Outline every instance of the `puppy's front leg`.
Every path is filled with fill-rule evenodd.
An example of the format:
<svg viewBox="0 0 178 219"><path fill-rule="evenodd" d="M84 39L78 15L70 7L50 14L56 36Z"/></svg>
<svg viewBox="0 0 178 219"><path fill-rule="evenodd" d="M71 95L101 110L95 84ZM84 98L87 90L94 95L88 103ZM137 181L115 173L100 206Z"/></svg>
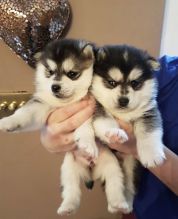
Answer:
<svg viewBox="0 0 178 219"><path fill-rule="evenodd" d="M148 114L141 118L137 120L134 124L134 132L136 136L137 142L137 149L140 160L142 164L146 167L153 167L160 164L164 161L165 157L164 150L164 146L162 141L162 137L163 133L161 125L161 119L157 109L153 109L155 110L150 110L149 114Z"/></svg>
<svg viewBox="0 0 178 219"><path fill-rule="evenodd" d="M46 115L50 108L49 105L46 104L35 98L33 98L27 102L24 106L15 111L16 112L12 115L1 119L0 122L0 130L11 132L26 131L33 130L41 128L45 121Z"/></svg>
<svg viewBox="0 0 178 219"><path fill-rule="evenodd" d="M88 119L85 123L75 130L74 135L75 142L77 143L79 149L83 150L84 151L88 154L89 157L94 158L98 157L98 150L97 146L95 142L95 136L94 131L92 125L92 119Z"/></svg>
<svg viewBox="0 0 178 219"><path fill-rule="evenodd" d="M93 120L94 131L95 129L95 134L101 141L107 143L105 144L116 143L123 143L128 140L128 137L126 133L123 129L119 128L119 126L115 119L111 116L109 114L105 114L107 115L95 117L94 122Z"/></svg>

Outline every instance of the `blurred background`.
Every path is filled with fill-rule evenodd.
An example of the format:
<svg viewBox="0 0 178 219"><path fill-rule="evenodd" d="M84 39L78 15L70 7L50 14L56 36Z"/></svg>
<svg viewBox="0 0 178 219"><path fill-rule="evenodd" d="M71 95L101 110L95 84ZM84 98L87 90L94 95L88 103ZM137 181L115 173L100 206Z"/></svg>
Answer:
<svg viewBox="0 0 178 219"><path fill-rule="evenodd" d="M60 197L59 182L59 178L60 166L63 158L63 154L54 155L46 151L40 143L38 132L15 134L8 134L0 133L0 219L55 219L59 218L56 211L61 201ZM93 41L99 45L108 44L124 43L133 45L146 50L154 56L159 58L160 52L160 48L162 48L162 54L165 53L165 47L161 46L161 42L166 41L161 39L163 26L165 31L168 26L163 25L165 7L165 0L160 0L138 1L122 0L70 0L72 15L72 21L66 37L85 39ZM3 41L0 41L0 91L17 91L24 90L32 93L34 89L34 70L30 67L14 53L9 48ZM98 181L91 192L82 186L83 191L82 196L81 206L76 215L69 217L72 219L120 219L119 214L112 215L107 212L107 206L105 196ZM59 217L62 219L68 218L66 217Z"/></svg>

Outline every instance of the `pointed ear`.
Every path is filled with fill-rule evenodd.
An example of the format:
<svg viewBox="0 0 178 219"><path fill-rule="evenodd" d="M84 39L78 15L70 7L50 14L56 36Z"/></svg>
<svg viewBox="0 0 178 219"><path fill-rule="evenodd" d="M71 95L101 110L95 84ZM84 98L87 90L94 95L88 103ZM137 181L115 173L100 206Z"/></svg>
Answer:
<svg viewBox="0 0 178 219"><path fill-rule="evenodd" d="M38 62L40 59L42 55L42 52L37 52L34 56L35 61Z"/></svg>
<svg viewBox="0 0 178 219"><path fill-rule="evenodd" d="M96 53L96 57L97 61L101 61L105 59L107 54L105 49L102 47L98 49Z"/></svg>
<svg viewBox="0 0 178 219"><path fill-rule="evenodd" d="M153 57L149 57L148 62L148 63L153 71L157 71L160 70L160 65L159 61L158 61L154 58Z"/></svg>
<svg viewBox="0 0 178 219"><path fill-rule="evenodd" d="M85 56L93 56L93 46L90 44L86 44L83 49L82 52Z"/></svg>
<svg viewBox="0 0 178 219"><path fill-rule="evenodd" d="M89 58L93 59L94 57L94 45L92 43L82 40L79 42L79 46L81 50L81 54L87 58Z"/></svg>
<svg viewBox="0 0 178 219"><path fill-rule="evenodd" d="M83 56L87 58L88 59L94 59L94 49L92 44L88 43L86 43L83 47L81 52Z"/></svg>

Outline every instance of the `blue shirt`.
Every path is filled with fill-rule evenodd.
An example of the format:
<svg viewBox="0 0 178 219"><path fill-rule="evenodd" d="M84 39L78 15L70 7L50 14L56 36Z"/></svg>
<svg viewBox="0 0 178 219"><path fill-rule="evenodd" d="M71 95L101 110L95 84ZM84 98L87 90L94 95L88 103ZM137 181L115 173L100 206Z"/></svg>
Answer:
<svg viewBox="0 0 178 219"><path fill-rule="evenodd" d="M159 107L163 120L163 126L164 132L163 141L166 146L171 149L174 153L178 154L178 57L171 57L165 56L160 59L161 68L160 71L155 73L158 80L159 85L158 102ZM134 212L137 219L178 219L178 197L168 188L155 176L150 172L144 168L143 174L141 177L141 181L139 186L139 190L135 198L134 203ZM178 166L177 169L178 172Z"/></svg>

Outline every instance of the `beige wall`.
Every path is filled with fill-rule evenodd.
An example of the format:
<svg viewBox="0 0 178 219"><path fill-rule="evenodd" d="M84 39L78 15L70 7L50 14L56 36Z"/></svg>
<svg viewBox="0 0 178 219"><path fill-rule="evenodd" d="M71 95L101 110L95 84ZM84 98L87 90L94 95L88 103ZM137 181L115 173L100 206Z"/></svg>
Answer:
<svg viewBox="0 0 178 219"><path fill-rule="evenodd" d="M56 210L59 204L60 200L59 188L58 184L59 180L59 171L60 165L63 155L50 155L40 144L39 137L39 133L14 134L6 134L0 133L0 218L5 219L57 219ZM95 42L100 45L107 43L128 43L146 49L155 56L159 55L160 40L163 12L164 4L164 0L151 0L147 1L139 0L135 1L127 0L70 0L71 6L73 13L73 20L67 36L70 37L87 39ZM1 41L0 44L0 91L23 90L33 91L33 83L34 71L20 59ZM105 196L101 190L99 183L97 185L93 191L89 192L84 189L81 207L76 215L69 218L74 219L78 218L92 219L109 219L118 218L118 215L111 215L107 213Z"/></svg>

